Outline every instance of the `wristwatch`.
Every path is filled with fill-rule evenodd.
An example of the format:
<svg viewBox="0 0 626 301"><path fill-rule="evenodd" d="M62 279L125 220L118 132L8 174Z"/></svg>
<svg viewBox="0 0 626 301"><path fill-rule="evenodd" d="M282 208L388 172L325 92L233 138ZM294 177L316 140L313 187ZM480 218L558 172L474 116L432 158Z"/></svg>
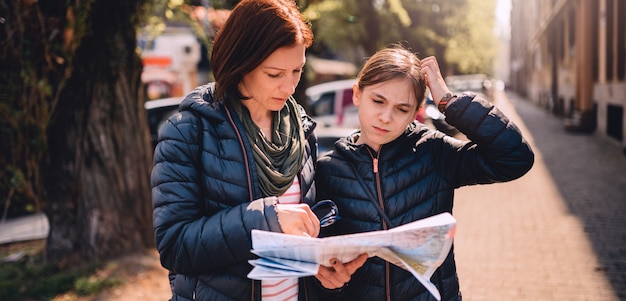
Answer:
<svg viewBox="0 0 626 301"><path fill-rule="evenodd" d="M438 104L438 110L442 113L446 112L445 111L445 109L449 101L455 98L457 98L457 95L454 95L450 93L446 93L441 99Z"/></svg>

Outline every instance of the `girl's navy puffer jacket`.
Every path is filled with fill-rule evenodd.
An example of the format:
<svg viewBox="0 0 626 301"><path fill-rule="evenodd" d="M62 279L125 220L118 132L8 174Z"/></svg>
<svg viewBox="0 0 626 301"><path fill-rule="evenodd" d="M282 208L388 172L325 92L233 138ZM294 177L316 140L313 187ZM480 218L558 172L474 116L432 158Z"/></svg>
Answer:
<svg viewBox="0 0 626 301"><path fill-rule="evenodd" d="M454 189L467 185L511 181L524 175L533 165L534 155L518 129L494 106L480 97L463 96L449 106L446 112L446 121L457 128L468 137L469 141L461 141L432 130L417 122L412 123L401 137L383 146L377 153L367 146L354 144L353 137L343 138L335 143L334 150L319 159L316 173L316 182L319 199L332 199L338 205L341 218L332 226L325 229L324 235L333 235L372 231L385 229L446 212L452 213ZM334 296L339 300L364 300L423 301L435 299L418 280L407 271L376 257L372 257L353 275L350 283ZM443 300L461 300L454 258L453 247L444 262L432 277L431 282L437 286ZM376 207L382 210L393 224L389 226L381 217ZM362 177L364 185L360 185L356 173Z"/></svg>
<svg viewBox="0 0 626 301"><path fill-rule="evenodd" d="M246 278L252 267L247 261L252 258L250 232L254 229L282 232L275 211L276 198L261 195L252 151L243 126L232 107L213 100L213 83L197 88L182 101L178 112L169 118L159 131L159 140L154 153L151 181L152 187L153 219L157 249L163 266L170 271L170 282L173 293L172 300L260 300L260 282ZM317 153L316 137L312 133L315 123L300 109L306 141L304 162L299 177L303 201L312 205L315 199L314 170ZM313 277L300 279L300 299L316 300L308 285L319 285ZM203 132L199 136L199 126Z"/></svg>

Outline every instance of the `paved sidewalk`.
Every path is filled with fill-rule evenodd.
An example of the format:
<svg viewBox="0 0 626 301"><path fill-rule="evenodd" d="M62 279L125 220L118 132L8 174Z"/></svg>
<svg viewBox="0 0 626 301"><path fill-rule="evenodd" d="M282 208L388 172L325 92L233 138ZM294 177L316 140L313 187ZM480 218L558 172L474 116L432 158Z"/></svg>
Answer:
<svg viewBox="0 0 626 301"><path fill-rule="evenodd" d="M594 135L566 133L560 119L512 93L499 92L493 102L517 124L535 151L536 161L530 172L518 180L506 183L465 187L457 191L454 213L458 221L455 249L462 292L465 301L506 301L580 300L607 301L626 300L626 228L624 222L626 215L626 158L617 144Z"/></svg>

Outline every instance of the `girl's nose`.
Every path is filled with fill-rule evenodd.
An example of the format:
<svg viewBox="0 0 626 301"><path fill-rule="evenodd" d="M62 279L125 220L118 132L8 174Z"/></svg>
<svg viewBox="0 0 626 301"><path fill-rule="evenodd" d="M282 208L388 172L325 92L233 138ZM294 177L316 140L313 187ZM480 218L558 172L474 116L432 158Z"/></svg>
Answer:
<svg viewBox="0 0 626 301"><path fill-rule="evenodd" d="M380 121L384 123L388 123L390 122L392 117L391 116L392 114L391 109L382 109L379 115L379 117Z"/></svg>

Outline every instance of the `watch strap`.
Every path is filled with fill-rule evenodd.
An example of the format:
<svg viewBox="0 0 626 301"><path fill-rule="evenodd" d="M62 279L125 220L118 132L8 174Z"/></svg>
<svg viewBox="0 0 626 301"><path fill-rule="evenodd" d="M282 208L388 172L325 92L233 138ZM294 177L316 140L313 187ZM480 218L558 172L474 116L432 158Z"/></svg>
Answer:
<svg viewBox="0 0 626 301"><path fill-rule="evenodd" d="M442 113L444 113L447 105L452 99L457 98L457 95L454 95L450 93L446 93L441 99L438 104L438 110Z"/></svg>

